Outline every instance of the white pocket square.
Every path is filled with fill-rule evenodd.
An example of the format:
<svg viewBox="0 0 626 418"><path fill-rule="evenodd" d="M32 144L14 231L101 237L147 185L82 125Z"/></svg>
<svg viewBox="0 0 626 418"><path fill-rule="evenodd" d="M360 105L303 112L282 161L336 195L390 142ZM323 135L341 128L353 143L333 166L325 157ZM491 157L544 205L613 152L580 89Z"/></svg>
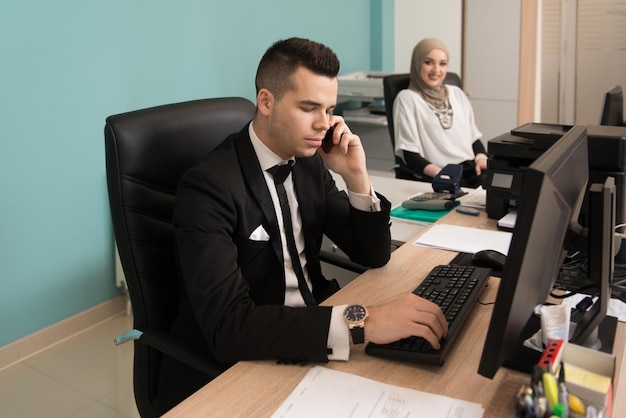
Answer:
<svg viewBox="0 0 626 418"><path fill-rule="evenodd" d="M265 229L264 229L262 225L260 225L250 234L249 239L253 241L269 241L269 236Z"/></svg>

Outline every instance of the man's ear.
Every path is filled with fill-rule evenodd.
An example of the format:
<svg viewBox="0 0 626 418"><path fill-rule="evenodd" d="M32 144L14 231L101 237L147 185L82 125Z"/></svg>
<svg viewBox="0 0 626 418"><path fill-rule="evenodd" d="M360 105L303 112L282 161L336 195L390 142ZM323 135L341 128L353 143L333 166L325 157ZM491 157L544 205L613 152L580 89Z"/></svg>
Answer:
<svg viewBox="0 0 626 418"><path fill-rule="evenodd" d="M263 88L258 91L257 97L257 106L260 112L264 115L268 116L271 112L275 102L275 99L272 93L267 89Z"/></svg>

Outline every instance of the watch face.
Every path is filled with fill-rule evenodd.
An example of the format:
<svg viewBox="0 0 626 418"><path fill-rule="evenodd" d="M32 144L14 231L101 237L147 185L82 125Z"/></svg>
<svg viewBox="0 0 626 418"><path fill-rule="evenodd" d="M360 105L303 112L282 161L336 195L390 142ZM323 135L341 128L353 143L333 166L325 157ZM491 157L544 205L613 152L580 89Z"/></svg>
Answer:
<svg viewBox="0 0 626 418"><path fill-rule="evenodd" d="M367 311L365 307L360 305L350 305L345 309L344 314L345 319L350 322L358 322L364 320L367 314Z"/></svg>

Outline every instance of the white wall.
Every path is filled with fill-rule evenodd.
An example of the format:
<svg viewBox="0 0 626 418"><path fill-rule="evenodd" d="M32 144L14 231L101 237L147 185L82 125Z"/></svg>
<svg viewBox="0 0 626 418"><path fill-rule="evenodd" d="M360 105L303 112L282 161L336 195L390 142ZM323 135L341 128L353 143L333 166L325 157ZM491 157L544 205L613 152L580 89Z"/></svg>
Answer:
<svg viewBox="0 0 626 418"><path fill-rule="evenodd" d="M461 74L462 66L461 58L462 46L462 0L442 0L436 1L414 0L395 0L395 26L394 30L395 42L395 72L404 73L409 72L411 55L414 47L422 38L438 38L446 44L449 52L449 71Z"/></svg>
<svg viewBox="0 0 626 418"><path fill-rule="evenodd" d="M599 124L605 92L616 85L626 86L626 33L623 29L626 25L626 4L621 0L608 0L600 2L596 0L542 0L542 19L543 41L541 45L542 63L541 121L547 123L578 124Z"/></svg>
<svg viewBox="0 0 626 418"><path fill-rule="evenodd" d="M626 90L626 22L626 3L622 0L609 0L600 2L596 0L578 0L578 11L576 33L576 40L577 44L575 61L576 65L576 103L574 124L599 124L605 92L618 84Z"/></svg>
<svg viewBox="0 0 626 418"><path fill-rule="evenodd" d="M478 128L483 134L483 143L518 126L518 113L520 61L521 0L511 0L504 2L500 0L481 0L480 2L468 1L466 10L464 88L470 99L475 115ZM490 15L496 18L485 18Z"/></svg>

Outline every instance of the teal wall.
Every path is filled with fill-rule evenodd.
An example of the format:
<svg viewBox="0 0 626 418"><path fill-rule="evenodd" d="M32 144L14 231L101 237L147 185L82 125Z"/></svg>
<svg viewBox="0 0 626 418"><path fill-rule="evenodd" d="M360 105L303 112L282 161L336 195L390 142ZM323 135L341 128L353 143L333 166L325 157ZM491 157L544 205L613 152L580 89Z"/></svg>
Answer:
<svg viewBox="0 0 626 418"><path fill-rule="evenodd" d="M370 70L393 72L395 67L394 60L394 2L385 0L371 0L371 20L370 41L371 49Z"/></svg>
<svg viewBox="0 0 626 418"><path fill-rule="evenodd" d="M293 36L307 37L330 45L342 60L342 73L366 69L392 68L394 57L383 62L390 46L384 23L392 6L382 4L380 0L318 0L314 2L283 0L176 1L120 0L101 1L85 0L3 0L0 4L0 322L0 347L112 298L120 293L114 285L114 254L105 178L103 130L105 116L144 107L199 98L235 95L254 99L253 79L258 60L266 48L277 39ZM372 43L372 25L376 25L376 40Z"/></svg>

